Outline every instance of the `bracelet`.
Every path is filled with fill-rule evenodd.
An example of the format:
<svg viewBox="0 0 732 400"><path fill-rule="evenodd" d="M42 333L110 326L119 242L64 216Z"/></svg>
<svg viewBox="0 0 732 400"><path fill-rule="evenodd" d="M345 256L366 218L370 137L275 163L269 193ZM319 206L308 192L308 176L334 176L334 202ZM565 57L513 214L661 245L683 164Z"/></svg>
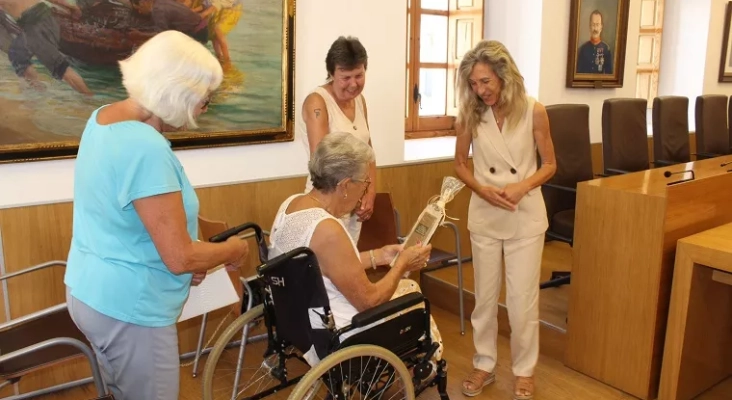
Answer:
<svg viewBox="0 0 732 400"><path fill-rule="evenodd" d="M371 263L371 267L374 269L376 269L376 262L374 252L373 250L369 250L370 259Z"/></svg>

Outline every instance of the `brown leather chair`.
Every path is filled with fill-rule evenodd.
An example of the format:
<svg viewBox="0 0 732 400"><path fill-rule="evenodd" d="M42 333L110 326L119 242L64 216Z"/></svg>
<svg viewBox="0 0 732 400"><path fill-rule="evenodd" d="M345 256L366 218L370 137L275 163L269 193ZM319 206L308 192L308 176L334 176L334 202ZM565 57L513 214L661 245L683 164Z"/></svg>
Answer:
<svg viewBox="0 0 732 400"><path fill-rule="evenodd" d="M648 151L647 122L646 118L647 106L647 100L638 98L613 98L604 100L602 112L602 134L604 173L608 175L614 175L645 170L649 169L650 163Z"/></svg>
<svg viewBox="0 0 732 400"><path fill-rule="evenodd" d="M97 360L85 336L77 327L69 315L66 302L0 324L0 383L0 387L17 382L24 376L32 372L47 368L82 357L86 358L91 367L92 377L45 388L13 398L24 399L47 394L91 383L95 383L96 396L101 399L112 399L111 395L107 394ZM0 282L41 270L53 267L63 267L67 264L62 261L53 261L1 276Z"/></svg>
<svg viewBox="0 0 732 400"><path fill-rule="evenodd" d="M657 167L689 162L691 159L689 141L688 111L689 99L683 96L660 96L653 99L652 113L654 157L653 165Z"/></svg>
<svg viewBox="0 0 732 400"><path fill-rule="evenodd" d="M390 193L377 193L374 202L374 208L371 218L362 224L360 237L357 246L361 252L382 247L389 244L399 244L406 238L400 236L401 229L400 224L400 219L398 211L393 205ZM465 333L464 321L462 264L463 260L460 253L460 237L458 227L451 222L447 221L442 225L452 229L455 237L456 252L450 252L436 247L432 248L430 260L422 272L427 272L456 265L458 269L458 283L460 318L461 334ZM376 271L369 269L367 273L372 281L380 279L388 270L383 268Z"/></svg>
<svg viewBox="0 0 732 400"><path fill-rule="evenodd" d="M547 240L558 240L573 245L576 194L576 183L594 179L592 163L589 124L589 106L585 104L559 104L546 106L552 138L554 145L557 167L555 175L546 183L541 188L546 207L549 224L546 234ZM556 287L570 282L570 273L562 271L553 271L551 280L542 283L540 289Z"/></svg>
<svg viewBox="0 0 732 400"><path fill-rule="evenodd" d="M730 154L730 137L727 126L728 97L724 95L714 94L701 95L696 98L695 113L696 158L701 159L710 158Z"/></svg>

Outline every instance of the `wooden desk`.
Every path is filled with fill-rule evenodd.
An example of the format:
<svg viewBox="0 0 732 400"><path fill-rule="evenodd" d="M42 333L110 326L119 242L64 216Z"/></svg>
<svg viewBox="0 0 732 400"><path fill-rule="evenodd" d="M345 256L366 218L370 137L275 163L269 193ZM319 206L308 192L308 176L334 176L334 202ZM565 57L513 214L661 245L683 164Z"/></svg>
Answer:
<svg viewBox="0 0 732 400"><path fill-rule="evenodd" d="M685 400L693 398L732 375L732 223L696 234L678 241L664 352L659 398L666 400Z"/></svg>
<svg viewBox="0 0 732 400"><path fill-rule="evenodd" d="M575 222L572 275L569 304L565 364L569 367L641 399L655 399L658 390L676 245L679 239L732 221L732 172L732 164L722 167L722 163L732 161L732 155L584 182L578 185ZM682 171L686 169L695 171L695 180L671 186L666 184L686 177L680 174L664 177L665 171Z"/></svg>

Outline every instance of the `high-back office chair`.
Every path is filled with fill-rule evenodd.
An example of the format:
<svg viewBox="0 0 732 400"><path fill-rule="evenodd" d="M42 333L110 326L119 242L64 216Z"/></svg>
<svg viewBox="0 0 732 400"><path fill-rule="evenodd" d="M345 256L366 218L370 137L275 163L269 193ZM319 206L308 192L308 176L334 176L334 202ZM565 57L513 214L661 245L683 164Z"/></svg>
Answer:
<svg viewBox="0 0 732 400"><path fill-rule="evenodd" d="M696 159L701 159L710 158L730 154L730 135L727 127L728 97L724 95L712 94L701 95L696 98L695 113Z"/></svg>
<svg viewBox="0 0 732 400"><path fill-rule="evenodd" d="M652 120L653 129L654 165L659 167L691 161L689 141L688 112L689 98L682 96L660 96L653 99Z"/></svg>
<svg viewBox="0 0 732 400"><path fill-rule="evenodd" d="M573 245L576 192L577 183L593 179L593 173L589 127L589 106L585 104L559 104L546 106L552 138L554 144L557 167L555 175L546 183L541 186L549 221L549 227L546 233L547 239L561 241ZM551 280L542 283L540 289L556 287L570 282L570 273L562 271L552 271Z"/></svg>
<svg viewBox="0 0 732 400"><path fill-rule="evenodd" d="M357 246L360 251L366 251L390 244L402 243L406 238L400 236L401 229L399 212L393 205L390 193L377 193L374 202L374 209L370 219L363 222L359 239ZM458 288L461 334L465 333L464 320L464 308L462 266L460 233L456 225L451 222L447 221L442 224L452 229L455 239L455 251L451 252L433 246L427 265L421 272L425 272L456 265L458 273ZM366 272L372 280L379 280L386 272L370 270Z"/></svg>
<svg viewBox="0 0 732 400"><path fill-rule="evenodd" d="M645 170L649 168L650 163L648 151L647 124L646 116L647 108L647 100L638 98L613 98L604 100L602 112L602 133L604 174L614 175Z"/></svg>

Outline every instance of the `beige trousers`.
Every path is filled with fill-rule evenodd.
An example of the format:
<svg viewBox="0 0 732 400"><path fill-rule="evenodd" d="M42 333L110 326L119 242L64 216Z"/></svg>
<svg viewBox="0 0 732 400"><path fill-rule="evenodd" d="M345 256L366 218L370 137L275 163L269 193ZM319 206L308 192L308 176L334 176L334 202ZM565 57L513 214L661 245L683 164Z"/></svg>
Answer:
<svg viewBox="0 0 732 400"><path fill-rule="evenodd" d="M515 376L533 376L539 353L539 293L541 261L544 244L544 234L524 239L500 240L471 233L471 239L475 280L475 308L471 317L476 353L473 358L474 367L489 372L494 370L497 360L497 341L498 329L497 314L502 275L502 261L505 261L506 287L506 302L511 330L512 370Z"/></svg>

